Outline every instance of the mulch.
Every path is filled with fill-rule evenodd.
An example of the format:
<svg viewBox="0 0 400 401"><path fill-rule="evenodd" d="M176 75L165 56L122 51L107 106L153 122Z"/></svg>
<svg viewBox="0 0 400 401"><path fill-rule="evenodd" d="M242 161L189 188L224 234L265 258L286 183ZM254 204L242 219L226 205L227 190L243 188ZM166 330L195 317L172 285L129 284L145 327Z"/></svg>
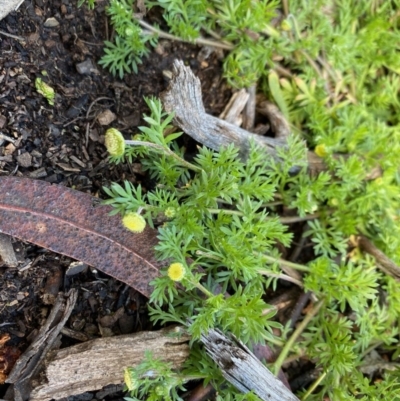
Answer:
<svg viewBox="0 0 400 401"><path fill-rule="evenodd" d="M78 9L75 1L64 0L60 1L26 0L19 9L0 21L0 31L22 38L24 41L0 34L0 176L28 177L66 186L104 198L101 188L113 181L129 180L147 186L148 180L141 170L140 159L131 165L109 165L106 160L107 154L103 144L105 131L111 126L119 129L128 137L138 132L137 127L143 123L142 116L147 110L143 97L159 95L167 86L167 76L175 59L182 59L201 80L205 107L208 113L218 115L226 104L231 92L222 79L222 62L217 52L209 54L199 47L188 44L162 40L140 66L138 74L127 74L122 80L114 77L97 64L102 54L102 43L112 32L105 14L105 2L97 2L95 11L83 7ZM74 288L79 289L79 298L67 325L70 334L62 336L62 346L74 345L83 339L130 333L152 328L146 309L146 298L128 286L83 264L31 244L12 239L12 243L17 259L15 266L11 266L0 258L0 354L2 339L10 338L6 344L18 353L25 350L49 314L56 293ZM78 400L121 400L123 394L119 386L106 392L88 393L72 399ZM35 80L38 76L56 90L55 104L51 107L35 88ZM0 398L6 393L7 384L0 386ZM109 317L118 312L119 318L115 321ZM158 21L161 17L156 14L152 17Z"/></svg>

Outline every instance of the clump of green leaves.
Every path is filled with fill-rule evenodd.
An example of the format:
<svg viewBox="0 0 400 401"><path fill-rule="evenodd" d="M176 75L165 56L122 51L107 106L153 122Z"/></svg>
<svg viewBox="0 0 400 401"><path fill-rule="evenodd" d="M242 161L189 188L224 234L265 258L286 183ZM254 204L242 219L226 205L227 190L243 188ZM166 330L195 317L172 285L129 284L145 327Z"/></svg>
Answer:
<svg viewBox="0 0 400 401"><path fill-rule="evenodd" d="M182 401L177 392L185 390L183 386L184 382L184 377L173 371L172 364L166 363L161 360L153 358L151 351L146 351L144 360L134 369L128 367L125 371L124 379L131 396L124 399L127 401L136 401L145 397L150 401Z"/></svg>
<svg viewBox="0 0 400 401"><path fill-rule="evenodd" d="M35 80L35 87L38 93L45 97L49 104L49 105L53 106L54 105L55 93L54 89L40 78L41 77L37 77Z"/></svg>
<svg viewBox="0 0 400 401"><path fill-rule="evenodd" d="M121 79L125 73L137 72L137 66L150 51L149 46L156 46L159 37L174 38L180 40L211 45L230 50L224 62L225 76L232 85L239 86L245 86L255 83L265 69L265 65L273 65L272 57L275 46L273 38L280 35L271 25L273 18L277 16L278 0L264 0L260 1L242 0L221 1L217 0L167 0L159 1L145 0L144 4L148 10L154 7L161 7L164 19L171 33L162 32L157 25L150 25L140 19L138 14L135 18L134 0L111 0L107 9L107 13L116 32L114 42L105 41L105 54L99 63L109 69L114 75L118 74ZM202 38L202 33L208 36L220 38L222 40L211 40Z"/></svg>
<svg viewBox="0 0 400 401"><path fill-rule="evenodd" d="M400 293L392 278L381 275L377 270L373 259L358 252L350 259L346 257L348 236L357 234L368 226L354 228L345 233L337 228L341 224L340 215L335 219L336 210L320 192L324 188L336 187L336 179L326 172L311 177L304 168L296 175L291 174L291 167L304 165L304 144L293 137L289 141L288 148L279 150L279 160L265 158L263 152L253 144L247 161L240 160L237 149L230 145L217 153L203 147L191 163L183 159L183 150L171 139L180 135L164 136L161 127L168 128L172 117L164 113L158 100L146 99L152 113L144 118L148 125L131 141L126 141L125 158L133 160L136 156L143 158L143 165L158 183L155 189L144 194L140 185L135 186L126 180L122 185L114 183L104 191L111 197L103 203L114 206L114 213L124 214L140 210L151 226L158 225L159 239L156 252L159 259L173 261L184 269L179 288L166 270L152 283L154 290L150 300L150 314L152 319L163 324L178 323L184 326L192 337L193 353L181 375L192 378L196 371L196 377L213 382L218 389L224 379L197 345L200 335L214 327L232 333L247 344L263 342L280 346L286 341L285 335L277 335L276 328L284 331L282 326L274 320L275 309L264 301L265 288L275 287L279 278L284 278L277 242L289 248L292 236L275 211L281 204L297 209L300 220L312 211L320 213L305 233L312 241L316 258L307 265L290 264L304 273L304 287L325 303L305 331L299 344L291 351L306 354L323 368L322 389L319 394L336 394L335 386L362 364L366 349L381 344L389 346L397 343L399 311L396 300ZM382 285L386 287L387 301L383 305L378 301L377 288ZM354 388L365 384L352 382L343 394L350 396ZM308 189L309 197L303 200L302 190L305 185ZM347 209L357 217L353 204L349 201ZM222 386L219 391L228 396L228 390ZM348 309L352 312L351 318L343 315ZM342 259L340 264L333 262L332 257ZM236 391L229 387L232 398Z"/></svg>
<svg viewBox="0 0 400 401"><path fill-rule="evenodd" d="M110 70L113 75L118 74L121 79L124 74L133 72L137 73L138 69L138 64L141 64L144 57L148 55L149 51L148 45L155 46L157 43L157 35L147 33L141 29L137 22L133 17L133 6L134 0L111 0L109 7L107 8L107 12L116 31L114 42L105 41L105 54L102 58L99 63Z"/></svg>

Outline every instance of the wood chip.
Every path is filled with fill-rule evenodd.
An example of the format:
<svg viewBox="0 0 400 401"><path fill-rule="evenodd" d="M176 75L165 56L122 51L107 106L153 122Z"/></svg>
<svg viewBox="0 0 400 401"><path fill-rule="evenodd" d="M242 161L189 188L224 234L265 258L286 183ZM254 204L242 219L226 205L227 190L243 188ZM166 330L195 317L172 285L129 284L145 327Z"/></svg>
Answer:
<svg viewBox="0 0 400 401"><path fill-rule="evenodd" d="M5 148L4 156L5 154L5 156L12 155L16 149L16 145L15 147L13 143L8 144Z"/></svg>
<svg viewBox="0 0 400 401"><path fill-rule="evenodd" d="M66 163L63 163L61 162L56 164L63 169L63 170L71 172L75 172L79 173L81 170L78 168L73 167Z"/></svg>
<svg viewBox="0 0 400 401"><path fill-rule="evenodd" d="M86 166L84 162L83 162L75 156L74 155L70 155L72 156L69 156L71 160L83 168L86 168Z"/></svg>
<svg viewBox="0 0 400 401"><path fill-rule="evenodd" d="M7 118L4 116L0 114L0 129L4 128L4 126L5 126L7 122Z"/></svg>
<svg viewBox="0 0 400 401"><path fill-rule="evenodd" d="M32 165L32 157L30 153L26 152L16 157L18 164L22 167L28 168L29 167Z"/></svg>
<svg viewBox="0 0 400 401"><path fill-rule="evenodd" d="M97 118L100 124L104 126L104 125L108 125L112 123L117 117L111 110L108 109L99 114Z"/></svg>
<svg viewBox="0 0 400 401"><path fill-rule="evenodd" d="M249 98L246 104L243 114L243 128L247 130L252 131L254 127L255 120L256 104L256 86L255 84L253 85L247 89L247 93L249 94Z"/></svg>
<svg viewBox="0 0 400 401"><path fill-rule="evenodd" d="M51 28L56 27L60 25L57 19L53 17L51 17L47 19L44 24L44 27L49 28Z"/></svg>
<svg viewBox="0 0 400 401"><path fill-rule="evenodd" d="M239 91L234 93L226 106L224 110L220 115L219 118L223 119L228 122L238 126L240 126L242 122L241 114L249 98L249 95L244 88Z"/></svg>
<svg viewBox="0 0 400 401"><path fill-rule="evenodd" d="M18 260L17 260L13 246L12 247L11 237L5 234L0 233L0 256L6 266L10 267L14 267L18 266Z"/></svg>
<svg viewBox="0 0 400 401"><path fill-rule="evenodd" d="M46 168L42 167L38 169L29 173L29 177L34 178L42 178L47 176Z"/></svg>

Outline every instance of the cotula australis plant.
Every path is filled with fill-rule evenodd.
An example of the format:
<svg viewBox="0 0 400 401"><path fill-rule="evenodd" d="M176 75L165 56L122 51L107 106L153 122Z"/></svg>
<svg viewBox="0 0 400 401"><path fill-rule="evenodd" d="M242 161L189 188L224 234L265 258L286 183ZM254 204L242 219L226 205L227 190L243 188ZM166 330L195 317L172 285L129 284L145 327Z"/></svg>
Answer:
<svg viewBox="0 0 400 401"><path fill-rule="evenodd" d="M367 237L395 263L400 264L400 225L399 221L400 179L398 160L400 149L399 119L400 105L398 96L400 65L398 19L399 1L366 0L355 2L350 0L284 1L194 1L161 0L144 2L149 7L161 7L172 35L188 40L210 36L222 46L228 47L224 67L227 80L238 87L254 84L279 106L291 125L293 133L286 150L279 151L279 161L267 158L253 145L247 161L241 162L234 147L229 146L216 153L203 147L192 162L188 162L175 140L179 134L164 135L173 117L164 113L158 100L148 99L150 113L145 119L147 126L131 141L123 141L110 152L112 162L120 163L138 158L157 184L155 189L144 194L141 188L128 182L112 184L106 191L114 212L157 227L160 241L156 250L159 258L172 260L172 266L153 282L154 291L150 301L150 312L154 321L180 323L192 336L192 353L183 372L174 372L166 365L149 357L136 369L127 370L126 377L131 379L131 396L152 399L179 399L179 390L189 378L211 381L218 390L220 399L241 399L242 395L224 383L221 375L198 345L199 335L215 326L232 333L247 344L265 342L283 351L271 369L277 372L286 357L308 357L321 371L318 380L298 395L307 400L381 400L398 398L399 380L397 371L388 372L375 381L362 373L371 352L376 349L386 353L395 361L398 356L399 283L391 276L380 271L374 258L361 250L357 241L359 234ZM305 265L289 264L301 273L304 289L313 293L318 302L296 342L287 328L274 321L275 309L265 302L265 289L277 287L277 279L289 279L281 268L289 262L282 260L277 243L289 247L293 240L290 228L278 212L282 206L293 209L300 220L313 215L304 234L312 244L314 256ZM162 32L155 26L145 26L141 20L131 18L133 2L112 0L108 11L117 33L114 44L108 44L102 63L120 76L134 68ZM303 139L324 161L327 169L315 176L310 176L304 163ZM156 381L142 373L152 369L159 373ZM289 172L294 163L302 168L296 176ZM130 45L139 43L137 53Z"/></svg>

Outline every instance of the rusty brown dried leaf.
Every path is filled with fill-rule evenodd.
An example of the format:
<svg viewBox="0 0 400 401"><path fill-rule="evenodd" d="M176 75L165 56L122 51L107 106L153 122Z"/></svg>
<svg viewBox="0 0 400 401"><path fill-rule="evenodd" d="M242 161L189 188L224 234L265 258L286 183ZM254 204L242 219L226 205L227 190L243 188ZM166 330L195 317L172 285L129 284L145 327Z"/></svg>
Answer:
<svg viewBox="0 0 400 401"><path fill-rule="evenodd" d="M111 208L107 206L98 206L98 199L90 195L61 186L53 185L45 182L23 178L9 177L0 177L0 232L10 235L84 262L121 281L131 286L149 298L151 291L150 281L158 276L161 265L155 258L153 249L157 242L156 231L148 227L141 234L134 234L126 230L122 225L118 216L108 216Z"/></svg>

